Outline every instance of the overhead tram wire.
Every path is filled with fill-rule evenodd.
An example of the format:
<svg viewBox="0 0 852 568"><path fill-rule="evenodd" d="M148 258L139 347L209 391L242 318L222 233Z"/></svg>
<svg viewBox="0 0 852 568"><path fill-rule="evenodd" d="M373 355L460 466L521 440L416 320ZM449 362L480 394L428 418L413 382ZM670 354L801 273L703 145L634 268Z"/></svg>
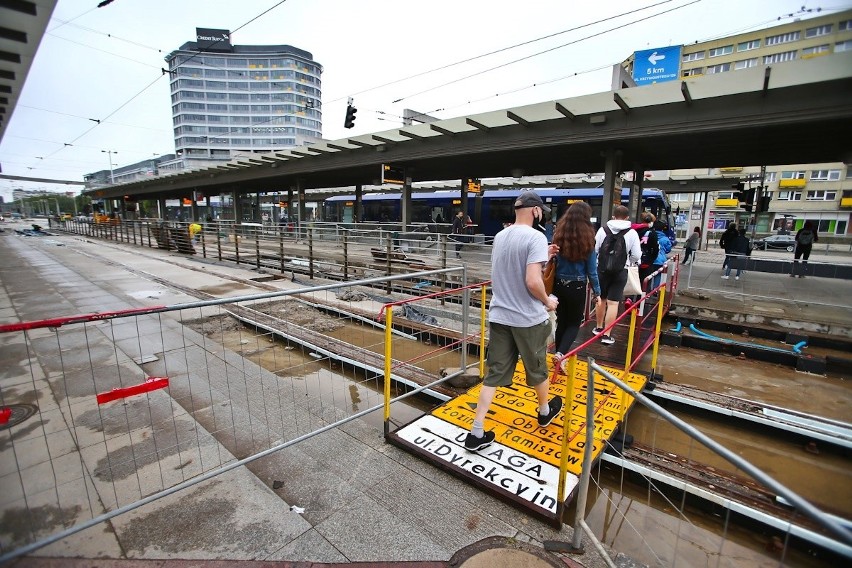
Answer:
<svg viewBox="0 0 852 568"><path fill-rule="evenodd" d="M420 73L359 92L358 94L371 91L376 89L430 73L445 69L505 51L540 41L566 33L603 22L608 21L643 10L651 8L674 1L675 0L664 0L658 3L610 17L578 26L552 34L503 48L451 64ZM233 30L232 33L241 29L277 8L288 0L282 0L244 23ZM119 37L112 34L106 34L76 24L75 26L93 33L101 33L111 38L130 43L137 43ZM153 83L147 86L134 96L111 113L105 118L99 120L103 121L110 116L111 116L150 87ZM181 63L182 65L190 61L194 58L204 53L208 53L208 50L200 49L185 61ZM91 12L90 10L66 22L50 31L57 29L62 26ZM92 131L94 127L87 130L73 140L71 144ZM53 156L70 144L66 143L54 152L48 154L48 157ZM66 41L86 46L85 44L66 39ZM87 47L106 53L110 53L90 46ZM156 49L157 53L162 53L162 49ZM54 36L60 39L65 39L60 36ZM123 56L112 54L118 57L123 58ZM329 102L336 102L337 98ZM223 40L217 39L215 43ZM162 74L158 79L162 77Z"/></svg>
<svg viewBox="0 0 852 568"><path fill-rule="evenodd" d="M452 63L424 71L356 92L350 96L354 96L369 92L429 74L447 69L506 51L534 43L605 22L664 4L669 3L676 0L662 0L661 2L591 22L509 46L485 53ZM329 103L334 103L347 97L339 97L329 101Z"/></svg>
<svg viewBox="0 0 852 568"><path fill-rule="evenodd" d="M23 105L19 104L18 107L54 114L96 122L107 123L108 121L99 119L95 119L79 115L46 109L29 105ZM165 130L161 128L154 128L143 126L113 122L109 122L109 124L130 128L137 128L147 130L163 132Z"/></svg>
<svg viewBox="0 0 852 568"><path fill-rule="evenodd" d="M100 119L94 126L85 131L75 138L70 143L64 142L63 146L52 152L45 155L44 158L52 157L63 150L68 146L72 146L75 142L83 137L99 126L103 122L126 106L147 90L163 77L163 73L161 75L119 106L105 117ZM288 0L280 0L279 2L249 20L231 31L238 31L286 2ZM190 59L207 52L199 49ZM76 19L85 15L97 8L85 12L73 19ZM222 39L217 39L213 44L219 41ZM119 57L123 57L115 54L111 54ZM111 35L108 37L115 37Z"/></svg>
<svg viewBox="0 0 852 568"><path fill-rule="evenodd" d="M400 98L392 101L392 104L401 102L405 100L475 77L530 59L590 39L603 35L610 32L624 29L626 27L684 8L702 1L703 0L692 0L686 4L624 24L604 30L588 36L526 56L462 77L444 83Z"/></svg>
<svg viewBox="0 0 852 568"><path fill-rule="evenodd" d="M584 70L574 72L570 74L555 78L537 82L530 85L522 86L499 93L485 96L478 99L472 99L456 105L429 110L418 114L418 116L428 115L438 112L446 111L485 101L497 97L509 95L529 89L550 84L582 75L599 71L610 68L617 63L607 63L607 64ZM379 120L395 122L402 122L405 117L379 110L372 110L377 114L398 119L386 118L379 117Z"/></svg>
<svg viewBox="0 0 852 568"><path fill-rule="evenodd" d="M426 112L432 112L445 111L454 109L485 101L496 97L509 95L529 89L546 85L586 74L611 68L614 63L610 63L589 69L572 73L564 76L535 83L525 86L520 87L492 95L490 95L477 99L470 100L460 104Z"/></svg>

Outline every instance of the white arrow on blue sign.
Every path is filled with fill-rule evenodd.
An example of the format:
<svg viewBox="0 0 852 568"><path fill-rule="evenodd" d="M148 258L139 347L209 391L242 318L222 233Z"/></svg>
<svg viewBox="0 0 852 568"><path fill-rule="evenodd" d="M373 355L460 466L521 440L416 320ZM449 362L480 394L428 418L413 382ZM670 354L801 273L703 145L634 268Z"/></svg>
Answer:
<svg viewBox="0 0 852 568"><path fill-rule="evenodd" d="M678 45L634 52L634 60L633 79L638 86L675 80L679 79L682 47Z"/></svg>

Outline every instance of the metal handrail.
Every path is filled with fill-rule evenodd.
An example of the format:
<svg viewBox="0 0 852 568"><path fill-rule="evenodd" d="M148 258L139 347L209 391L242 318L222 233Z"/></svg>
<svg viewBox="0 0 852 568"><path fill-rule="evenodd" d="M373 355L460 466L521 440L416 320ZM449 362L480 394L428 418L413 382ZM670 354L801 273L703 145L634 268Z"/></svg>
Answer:
<svg viewBox="0 0 852 568"><path fill-rule="evenodd" d="M589 376L589 393L593 385L593 373L598 372L621 389L679 429L778 494L812 520L831 532L847 545L852 546L852 531L844 526L837 518L827 514L743 458L660 406L641 393L636 391L623 381L596 363L593 358L588 358ZM579 505L581 497L585 501L584 493L588 488L588 484L583 488L582 481L583 477L591 474L591 464L589 458L584 458L581 480L581 492L578 498L578 518L582 519L583 513ZM589 419L589 429L593 428L593 420Z"/></svg>

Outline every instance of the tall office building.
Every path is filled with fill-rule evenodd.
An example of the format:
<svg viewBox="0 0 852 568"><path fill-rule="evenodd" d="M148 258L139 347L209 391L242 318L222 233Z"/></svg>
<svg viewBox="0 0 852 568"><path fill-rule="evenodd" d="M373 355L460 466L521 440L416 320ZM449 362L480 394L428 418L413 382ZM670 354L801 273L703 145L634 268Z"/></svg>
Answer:
<svg viewBox="0 0 852 568"><path fill-rule="evenodd" d="M187 167L236 158L253 153L265 153L286 148L309 145L320 140L322 135L321 90L322 66L314 61L311 53L288 45L233 45L228 30L196 28L196 41L187 42L166 57L171 79L171 96L176 153Z"/></svg>
<svg viewBox="0 0 852 568"><path fill-rule="evenodd" d="M694 175L727 175L749 181L741 188L734 184L730 192L716 192L707 209L706 230L722 230L731 220L743 224L755 223L757 231L764 232L800 228L806 220L812 222L824 236L846 236L852 233L852 164L840 163L773 165L767 167L762 180L760 165L721 164L705 170L674 170L669 173L672 177ZM750 68L783 65L791 61L810 60L852 50L852 9L813 17L807 13L786 23L763 29L692 44L638 52L620 64L626 74L631 74L638 85L653 82L657 79L700 81L709 75L728 74L735 76L738 71ZM702 205L690 201L691 195L669 195L691 217L683 222L689 225L685 235L696 225ZM753 211L738 199L739 189L753 189L756 193ZM679 58L675 62L656 65L645 58L649 54L656 55L658 64L664 51Z"/></svg>

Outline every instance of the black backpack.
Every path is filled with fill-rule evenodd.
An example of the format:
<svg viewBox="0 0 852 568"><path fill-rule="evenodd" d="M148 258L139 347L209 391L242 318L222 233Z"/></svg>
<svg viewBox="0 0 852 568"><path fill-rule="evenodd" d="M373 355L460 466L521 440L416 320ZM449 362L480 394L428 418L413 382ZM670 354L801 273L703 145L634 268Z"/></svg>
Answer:
<svg viewBox="0 0 852 568"><path fill-rule="evenodd" d="M604 224L604 229L606 236L600 247L598 255L598 271L607 273L618 272L624 269L626 265L628 253L626 247L625 238L628 228L613 234L608 226Z"/></svg>
<svg viewBox="0 0 852 568"><path fill-rule="evenodd" d="M659 254L660 249L657 235L653 229L649 229L642 235L640 235L640 249L641 251L640 266L646 267L654 264Z"/></svg>
<svg viewBox="0 0 852 568"><path fill-rule="evenodd" d="M811 245L814 240L814 233L810 230L802 230L799 234L798 242L802 245Z"/></svg>

